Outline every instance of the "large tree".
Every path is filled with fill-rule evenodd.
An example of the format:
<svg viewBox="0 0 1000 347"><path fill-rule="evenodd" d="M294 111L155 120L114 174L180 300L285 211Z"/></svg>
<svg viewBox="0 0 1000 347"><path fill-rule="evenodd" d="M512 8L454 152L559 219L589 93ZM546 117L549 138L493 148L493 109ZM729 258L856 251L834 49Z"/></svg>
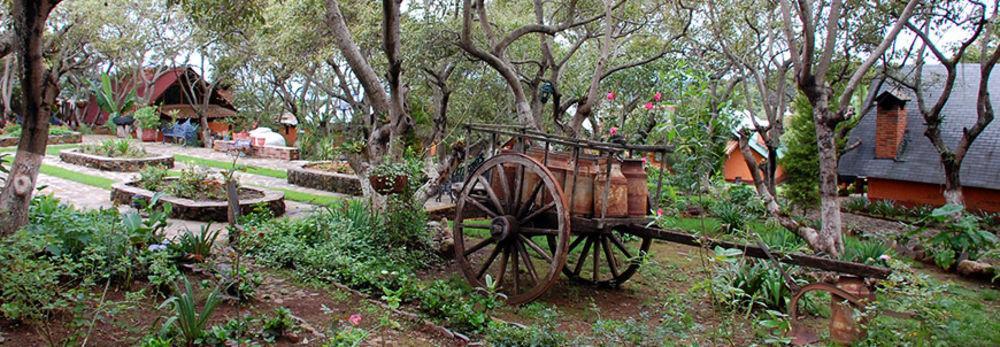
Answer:
<svg viewBox="0 0 1000 347"><path fill-rule="evenodd" d="M880 6L861 1L851 1L847 4L841 0L833 0L829 2L808 0L780 0L783 33L788 44L796 85L812 106L820 163L820 216L822 224L820 230L802 225L794 230L814 249L837 257L843 251L842 224L838 191L838 164L837 125L855 116L855 112L850 103L855 91L864 80L870 69L894 41L913 13L919 1L909 0L903 9L890 5ZM845 61L861 60L861 64L845 64L840 71L831 72L834 60L838 56ZM832 100L835 96L833 84L843 83L839 100ZM861 35L875 35L867 38ZM861 54L867 55L862 61Z"/></svg>
<svg viewBox="0 0 1000 347"><path fill-rule="evenodd" d="M602 102L604 93L602 82L616 73L653 62L676 50L675 41L686 34L691 21L691 10L684 8L683 3L642 2L636 3L609 0L589 2L548 2L537 0L525 2L497 3L480 0L462 0L462 22L459 46L472 57L485 63L504 79L513 97L514 109L518 123L543 130L549 121L563 132L573 136L580 135L583 122L589 119ZM623 52L643 52L642 56L629 56ZM551 111L551 119L547 121L543 115L547 109ZM563 119L572 109L574 113L570 119ZM546 109L546 99L551 99L552 106ZM538 41L528 40L533 35L537 36Z"/></svg>
<svg viewBox="0 0 1000 347"><path fill-rule="evenodd" d="M9 235L28 222L28 207L35 187L48 139L49 120L55 99L59 92L59 82L56 75L46 68L43 58L44 41L43 36L46 31L46 21L60 0L15 0L11 9L14 26L14 46L21 69L22 129L15 158L5 185L0 195L0 210L4 211L0 216L0 235Z"/></svg>

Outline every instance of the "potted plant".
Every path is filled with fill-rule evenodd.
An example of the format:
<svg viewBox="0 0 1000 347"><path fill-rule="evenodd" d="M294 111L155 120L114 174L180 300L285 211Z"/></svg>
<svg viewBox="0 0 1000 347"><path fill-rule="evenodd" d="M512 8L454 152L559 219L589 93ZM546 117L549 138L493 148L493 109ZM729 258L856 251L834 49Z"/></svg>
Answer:
<svg viewBox="0 0 1000 347"><path fill-rule="evenodd" d="M385 160L369 172L369 180L374 190L380 194L386 195L389 194L398 194L403 192L407 187L409 179L407 167L404 163L394 162Z"/></svg>
<svg viewBox="0 0 1000 347"><path fill-rule="evenodd" d="M156 108L152 106L147 106L138 109L134 112L133 117L137 124L136 128L137 136L144 142L153 142L159 140L160 132L160 116Z"/></svg>

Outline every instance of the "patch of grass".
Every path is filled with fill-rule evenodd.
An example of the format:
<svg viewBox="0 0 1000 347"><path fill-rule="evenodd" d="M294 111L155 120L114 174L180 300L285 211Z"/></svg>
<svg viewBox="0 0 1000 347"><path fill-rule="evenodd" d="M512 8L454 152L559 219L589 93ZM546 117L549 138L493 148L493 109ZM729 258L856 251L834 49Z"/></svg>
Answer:
<svg viewBox="0 0 1000 347"><path fill-rule="evenodd" d="M229 170L233 168L233 162L220 161L185 155L179 154L174 154L175 160L188 164L202 166L211 167L225 170ZM236 163L236 170L250 174L283 179L287 179L287 172L284 170L245 165Z"/></svg>
<svg viewBox="0 0 1000 347"><path fill-rule="evenodd" d="M46 175L64 179L86 185L100 188L110 190L115 181L104 177L95 176L84 174L60 167L44 164L42 164L39 170L40 173ZM12 162L14 158L4 158L4 161L8 162Z"/></svg>

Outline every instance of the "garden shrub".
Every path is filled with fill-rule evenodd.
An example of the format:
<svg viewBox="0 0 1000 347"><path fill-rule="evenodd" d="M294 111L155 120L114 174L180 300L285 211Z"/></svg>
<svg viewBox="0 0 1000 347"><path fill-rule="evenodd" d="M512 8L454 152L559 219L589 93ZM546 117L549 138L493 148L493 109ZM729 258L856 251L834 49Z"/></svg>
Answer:
<svg viewBox="0 0 1000 347"><path fill-rule="evenodd" d="M415 213L402 208L379 214L372 211L362 202L350 201L339 207L327 208L326 213L318 213L302 219L278 219L262 223L253 227L257 234L251 233L240 239L240 247L249 255L257 259L259 264L281 268L288 268L303 276L323 281L336 281L372 293L381 293L382 288L397 289L408 283L417 269L425 265L427 260L433 258L423 243L414 241L427 239L424 220L394 216L394 213ZM398 225L393 222L410 221L415 225Z"/></svg>
<svg viewBox="0 0 1000 347"><path fill-rule="evenodd" d="M978 216L965 212L962 206L948 204L934 210L923 221L925 225L939 225L942 230L929 237L920 236L921 241L932 256L935 263L945 269L949 269L961 259L977 260L986 252L996 247L1000 240L991 232L981 227L981 220ZM910 237L927 231L927 226L917 228L906 236Z"/></svg>
<svg viewBox="0 0 1000 347"><path fill-rule="evenodd" d="M885 265L885 261L882 256L892 256L892 249L879 240L875 239L861 239L850 236L844 236L844 249L841 255L841 260L853 262L863 263L871 265Z"/></svg>
<svg viewBox="0 0 1000 347"><path fill-rule="evenodd" d="M430 315L444 319L448 325L467 332L481 332L485 331L490 321L490 312L499 307L502 303L497 296L492 293L492 289L486 289L485 293L475 291L463 280L456 278L448 280L434 280L428 285L419 287L415 295L422 310Z"/></svg>
<svg viewBox="0 0 1000 347"><path fill-rule="evenodd" d="M720 220L721 224L721 228L723 232L731 234L746 230L747 223L749 218L746 211L742 206L726 201L720 201L711 205L711 214Z"/></svg>
<svg viewBox="0 0 1000 347"><path fill-rule="evenodd" d="M77 301L93 287L103 283L126 284L150 271L151 259L155 254L146 246L162 241L160 225L166 217L149 211L151 219L142 219L134 212L123 215L113 209L79 211L50 196L41 195L33 198L29 210L29 225L0 241L0 297L3 303L0 308L4 317L16 320L34 320L43 319L53 312L68 308L72 301Z"/></svg>

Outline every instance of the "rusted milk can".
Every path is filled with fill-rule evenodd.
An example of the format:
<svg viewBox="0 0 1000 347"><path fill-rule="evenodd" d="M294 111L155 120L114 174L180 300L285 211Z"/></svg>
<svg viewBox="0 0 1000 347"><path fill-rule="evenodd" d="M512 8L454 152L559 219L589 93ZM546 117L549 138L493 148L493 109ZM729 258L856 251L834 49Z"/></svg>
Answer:
<svg viewBox="0 0 1000 347"><path fill-rule="evenodd" d="M628 212L628 216L639 217L647 216L649 212L648 199L649 195L647 181L647 176L642 159L626 159L621 166L621 171L627 180Z"/></svg>
<svg viewBox="0 0 1000 347"><path fill-rule="evenodd" d="M596 165L596 160L592 157L581 155L577 161L570 160L565 176L564 182L562 186L567 197L570 201L571 209L571 214L579 216L587 216L593 213L594 187L594 180L597 172ZM578 170L576 177L574 185L574 170Z"/></svg>
<svg viewBox="0 0 1000 347"><path fill-rule="evenodd" d="M594 181L594 208L593 213L595 217L600 217L604 208L604 196L607 188L607 209L605 217L623 217L627 216L629 211L628 182L622 171L622 166L621 162L615 159L611 160L610 176L607 171L608 159L601 159L596 168L598 172ZM610 186L607 184L610 179Z"/></svg>
<svg viewBox="0 0 1000 347"><path fill-rule="evenodd" d="M569 164L571 157L569 153L561 152L550 152L548 155L547 163L540 160L554 176L556 184L560 186L564 189L568 189L564 182L567 170L571 172ZM543 206L553 201L553 196L544 192L539 194L540 204Z"/></svg>
<svg viewBox="0 0 1000 347"><path fill-rule="evenodd" d="M830 337L833 342L847 345L858 341L864 338L868 332L862 327L864 320L859 322L854 315L854 307L848 300L835 294L831 294L831 316L829 326ZM839 276L836 286L848 293L869 302L873 300L874 296L868 288L863 279L851 276Z"/></svg>

